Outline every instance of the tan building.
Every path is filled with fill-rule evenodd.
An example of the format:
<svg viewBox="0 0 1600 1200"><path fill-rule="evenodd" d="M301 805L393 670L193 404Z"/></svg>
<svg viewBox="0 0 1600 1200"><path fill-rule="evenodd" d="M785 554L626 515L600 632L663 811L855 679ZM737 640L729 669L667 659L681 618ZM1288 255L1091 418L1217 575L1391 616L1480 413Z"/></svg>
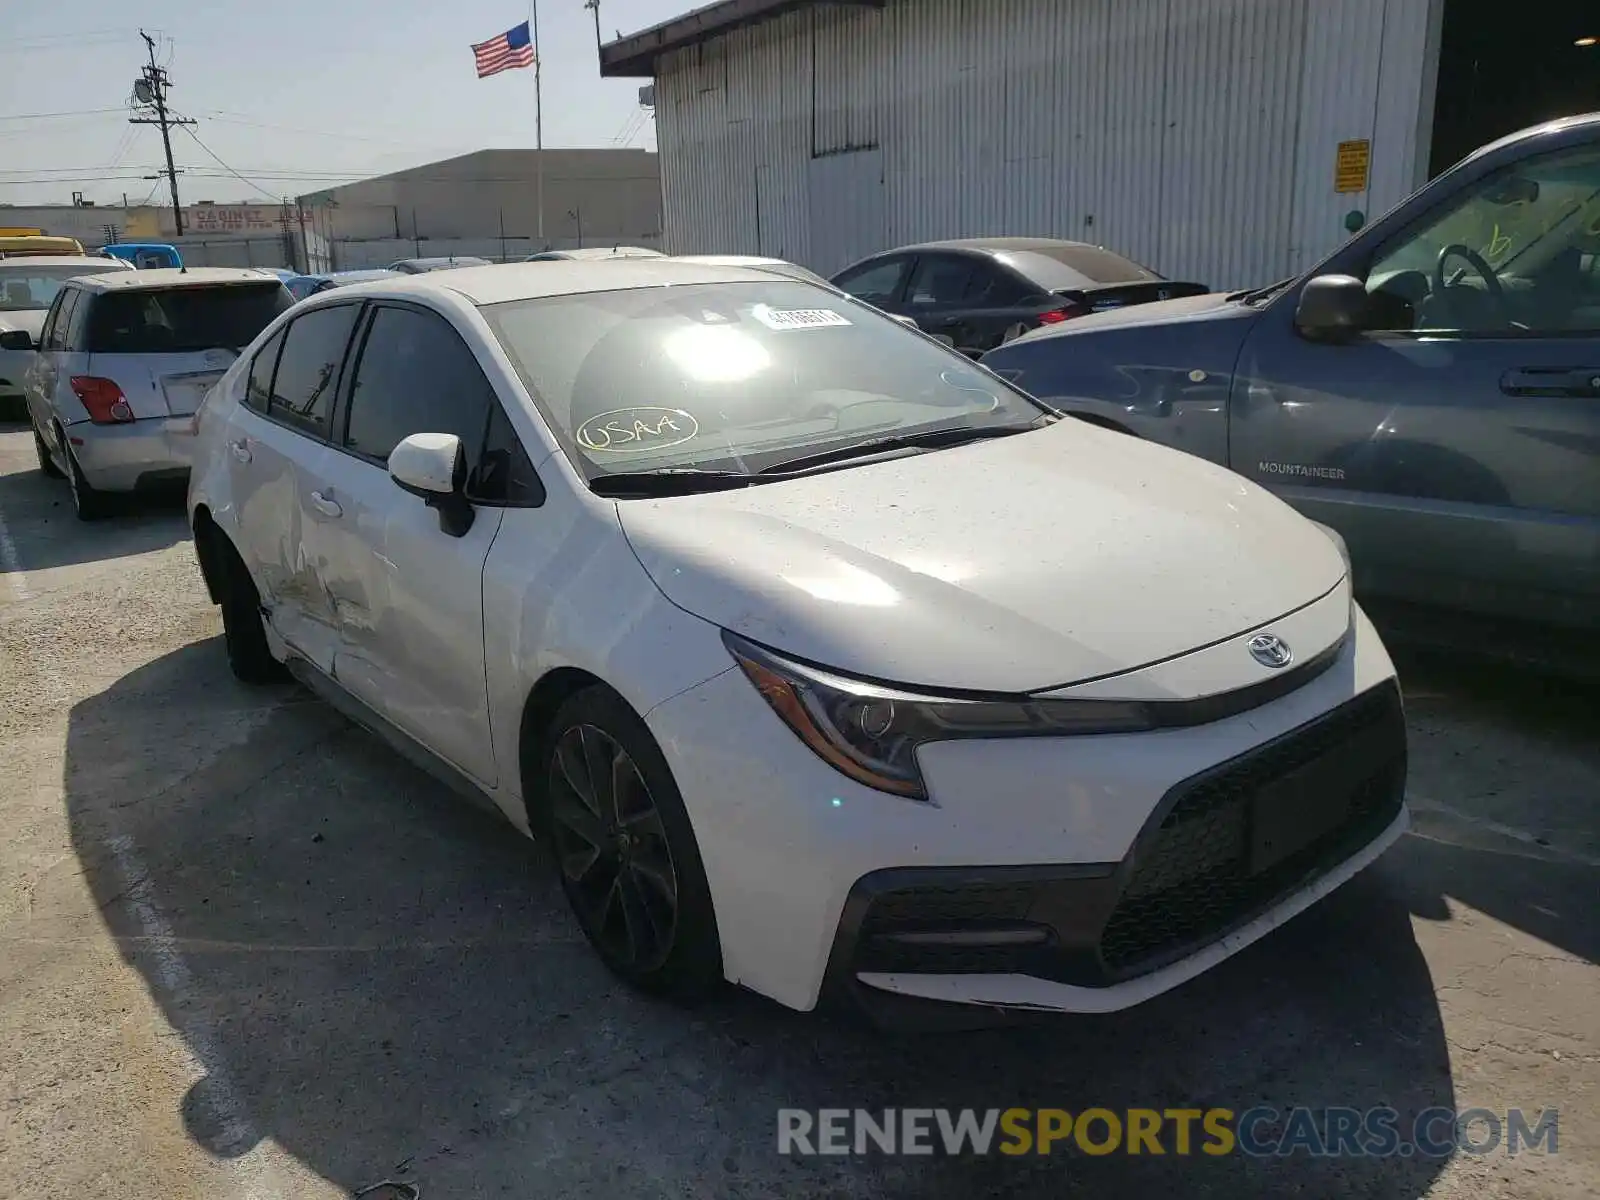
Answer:
<svg viewBox="0 0 1600 1200"><path fill-rule="evenodd" d="M558 150L486 150L298 197L311 259L318 267L339 269L381 265L396 258L449 255L515 258L541 249L616 244L658 246L661 239L661 196L657 154L639 149L562 149Z"/></svg>

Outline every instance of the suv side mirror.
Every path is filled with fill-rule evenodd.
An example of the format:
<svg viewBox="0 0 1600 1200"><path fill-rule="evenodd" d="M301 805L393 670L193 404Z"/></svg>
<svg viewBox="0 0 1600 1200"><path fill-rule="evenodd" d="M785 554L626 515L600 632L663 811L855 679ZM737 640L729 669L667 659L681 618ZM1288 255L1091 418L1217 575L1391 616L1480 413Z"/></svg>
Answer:
<svg viewBox="0 0 1600 1200"><path fill-rule="evenodd" d="M404 438L390 453L387 466L392 479L403 490L423 498L428 507L438 511L440 530L453 537L462 537L472 527L475 511L464 491L466 472L465 461L460 438L454 434L418 433Z"/></svg>
<svg viewBox="0 0 1600 1200"><path fill-rule="evenodd" d="M11 351L30 351L37 348L33 338L26 330L9 330L0 333L0 349Z"/></svg>
<svg viewBox="0 0 1600 1200"><path fill-rule="evenodd" d="M1295 325L1302 335L1312 340L1335 341L1346 340L1366 327L1370 301L1364 282L1349 275L1323 275L1312 279L1302 289L1295 315Z"/></svg>

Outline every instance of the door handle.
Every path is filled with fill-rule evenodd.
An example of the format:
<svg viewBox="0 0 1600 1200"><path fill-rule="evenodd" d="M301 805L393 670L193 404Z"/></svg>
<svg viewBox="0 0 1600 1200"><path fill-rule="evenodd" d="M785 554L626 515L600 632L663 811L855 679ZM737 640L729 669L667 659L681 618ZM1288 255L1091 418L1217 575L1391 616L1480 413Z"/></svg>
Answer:
<svg viewBox="0 0 1600 1200"><path fill-rule="evenodd" d="M320 492L314 490L311 494L312 505L323 515L334 518L342 516L342 507L330 496L326 496Z"/></svg>
<svg viewBox="0 0 1600 1200"><path fill-rule="evenodd" d="M1500 386L1504 393L1514 396L1571 396L1600 398L1600 368L1584 367L1531 367L1508 371L1501 377Z"/></svg>
<svg viewBox="0 0 1600 1200"><path fill-rule="evenodd" d="M252 461L253 456L247 441L239 440L230 443L230 450L233 456L241 463L248 463Z"/></svg>

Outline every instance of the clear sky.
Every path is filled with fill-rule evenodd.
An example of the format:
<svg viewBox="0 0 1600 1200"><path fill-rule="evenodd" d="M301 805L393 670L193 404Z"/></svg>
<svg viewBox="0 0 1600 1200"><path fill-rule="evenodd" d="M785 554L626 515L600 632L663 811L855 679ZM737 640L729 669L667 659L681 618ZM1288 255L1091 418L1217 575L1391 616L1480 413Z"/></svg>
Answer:
<svg viewBox="0 0 1600 1200"><path fill-rule="evenodd" d="M200 121L195 132L215 158L182 131L173 132L183 200L238 201L301 193L486 147L532 147L535 143L534 79L531 68L477 80L470 48L529 17L528 0L208 0L0 0L0 203L69 203L74 189L100 204L143 201L163 157L157 128L127 125L126 101L146 53L138 28L158 37L158 58L172 74L172 107ZM636 92L648 80L603 80L599 77L592 15L579 0L538 0L546 147L654 146L653 122L641 121ZM607 42L700 6L706 0L601 0L600 23ZM253 182L228 175L217 158Z"/></svg>

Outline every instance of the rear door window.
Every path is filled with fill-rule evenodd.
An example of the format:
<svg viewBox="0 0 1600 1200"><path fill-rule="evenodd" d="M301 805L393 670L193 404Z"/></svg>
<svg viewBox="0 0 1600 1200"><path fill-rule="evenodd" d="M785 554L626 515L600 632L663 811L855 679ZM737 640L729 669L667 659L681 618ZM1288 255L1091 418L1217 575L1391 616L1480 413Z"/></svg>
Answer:
<svg viewBox="0 0 1600 1200"><path fill-rule="evenodd" d="M61 337L64 349L68 351L84 351L86 343L86 329L89 316L93 309L95 301L93 295L75 288L69 289L72 299L72 308L62 314L63 330Z"/></svg>
<svg viewBox="0 0 1600 1200"><path fill-rule="evenodd" d="M360 308L358 304L339 304L311 311L288 324L272 381L268 416L320 439L328 436L339 373Z"/></svg>
<svg viewBox="0 0 1600 1200"><path fill-rule="evenodd" d="M924 254L920 259L912 280L909 302L916 307L950 307L961 303L972 275L974 265L971 259L961 255L949 254Z"/></svg>
<svg viewBox="0 0 1600 1200"><path fill-rule="evenodd" d="M256 284L199 285L168 289L134 289L104 292L96 299L88 326L86 349L93 353L173 353L222 348L238 350L249 344L278 314L288 309L294 300L279 282Z"/></svg>
<svg viewBox="0 0 1600 1200"><path fill-rule="evenodd" d="M264 414L269 410L273 375L284 338L284 331L280 329L256 354L251 365L247 384L245 402L247 407Z"/></svg>
<svg viewBox="0 0 1600 1200"><path fill-rule="evenodd" d="M82 293L77 288L64 288L59 295L41 335L40 350L59 350L64 349L67 329L75 308Z"/></svg>

